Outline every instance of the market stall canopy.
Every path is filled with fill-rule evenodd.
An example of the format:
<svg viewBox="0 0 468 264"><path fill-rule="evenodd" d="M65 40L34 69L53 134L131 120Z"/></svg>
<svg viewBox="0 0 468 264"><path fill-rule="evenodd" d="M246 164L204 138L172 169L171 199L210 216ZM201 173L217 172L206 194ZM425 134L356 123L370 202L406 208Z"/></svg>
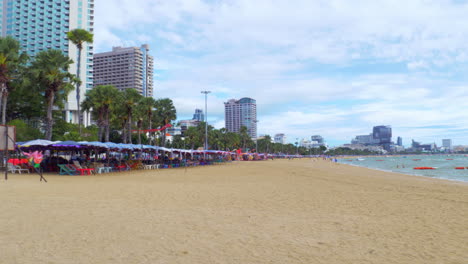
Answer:
<svg viewBox="0 0 468 264"><path fill-rule="evenodd" d="M40 139L36 139L38 140L34 140L21 143L23 144L18 144L22 142L18 142L17 144L18 146L23 147L40 146L47 146L52 144L56 142Z"/></svg>
<svg viewBox="0 0 468 264"><path fill-rule="evenodd" d="M73 150L82 149L86 148L86 146L74 141L58 141L48 146L52 149L59 150Z"/></svg>

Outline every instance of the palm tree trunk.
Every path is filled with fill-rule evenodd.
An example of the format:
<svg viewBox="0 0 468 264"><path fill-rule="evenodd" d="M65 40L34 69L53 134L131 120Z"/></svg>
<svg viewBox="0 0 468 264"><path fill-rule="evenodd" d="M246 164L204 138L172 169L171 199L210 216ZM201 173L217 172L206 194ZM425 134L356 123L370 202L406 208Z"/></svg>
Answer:
<svg viewBox="0 0 468 264"><path fill-rule="evenodd" d="M7 84L3 82L1 83L0 92L0 108L3 109L3 103L4 91L5 93L7 89L6 85ZM6 121L5 112L2 112L2 124L5 125L6 125Z"/></svg>
<svg viewBox="0 0 468 264"><path fill-rule="evenodd" d="M150 113L148 115L149 125L148 129L151 130L152 128L152 114L150 110ZM149 134L148 139L149 137L149 145L153 144L152 143L152 132L148 132Z"/></svg>
<svg viewBox="0 0 468 264"><path fill-rule="evenodd" d="M5 89L5 92L1 94L3 95L2 98L2 124L5 125L6 125L6 111L8 95L8 93Z"/></svg>
<svg viewBox="0 0 468 264"><path fill-rule="evenodd" d="M104 127L102 122L100 122L98 128L98 141L101 141L103 137L103 133Z"/></svg>
<svg viewBox="0 0 468 264"><path fill-rule="evenodd" d="M81 81L80 81L79 81L76 86L76 90L77 108L78 120L79 132L80 137L82 134L82 124L80 106L80 89ZM77 72L77 78L80 80L80 74L81 60L81 56L82 48L80 47L78 47Z"/></svg>
<svg viewBox="0 0 468 264"><path fill-rule="evenodd" d="M50 92L50 93L47 99L48 99L47 109L46 120L46 131L45 136L46 140L51 140L52 138L52 132L53 122L52 111L54 99L54 92Z"/></svg>
<svg viewBox="0 0 468 264"><path fill-rule="evenodd" d="M122 130L122 141L125 145L127 142L127 133L126 124L125 124Z"/></svg>
<svg viewBox="0 0 468 264"><path fill-rule="evenodd" d="M126 130L127 125L126 120L121 120L124 121L121 125L122 125L122 140L125 145L127 142L127 128Z"/></svg>
<svg viewBox="0 0 468 264"><path fill-rule="evenodd" d="M166 129L163 129L162 132L163 136L162 134L162 141L163 139L162 146L165 147L166 145ZM165 126L168 124L165 122L163 122L163 126Z"/></svg>
<svg viewBox="0 0 468 264"><path fill-rule="evenodd" d="M104 114L103 111L105 111L101 109L99 110L98 125L98 141L101 141L103 137L104 128L105 128Z"/></svg>
<svg viewBox="0 0 468 264"><path fill-rule="evenodd" d="M105 142L109 142L110 125L108 124L110 123L109 118L109 109L106 109L105 116Z"/></svg>
<svg viewBox="0 0 468 264"><path fill-rule="evenodd" d="M138 123L138 127L137 125L138 129L138 144L141 145L141 132L142 120L139 120Z"/></svg>
<svg viewBox="0 0 468 264"><path fill-rule="evenodd" d="M131 144L132 144L132 133L131 129L132 123L132 116L130 112L128 115L128 126L127 130L128 134L128 143Z"/></svg>
<svg viewBox="0 0 468 264"><path fill-rule="evenodd" d="M3 94L4 93L0 92L0 107L1 109L3 98ZM3 121L3 117L2 115L2 119ZM3 123L2 123L3 125L5 124Z"/></svg>

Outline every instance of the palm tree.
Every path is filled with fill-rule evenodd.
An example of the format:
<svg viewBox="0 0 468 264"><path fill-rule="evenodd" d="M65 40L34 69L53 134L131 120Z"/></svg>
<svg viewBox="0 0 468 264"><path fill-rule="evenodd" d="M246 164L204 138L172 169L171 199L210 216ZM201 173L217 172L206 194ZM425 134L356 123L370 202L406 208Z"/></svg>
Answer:
<svg viewBox="0 0 468 264"><path fill-rule="evenodd" d="M156 100L156 109L155 113L156 113L155 117L159 126L164 126L168 124L172 122L170 121L176 120L176 110L171 99L167 98L163 98L165 99L160 99ZM163 141L162 145L165 146L166 140L165 135L165 131L162 132L163 136L163 138L162 136Z"/></svg>
<svg viewBox="0 0 468 264"><path fill-rule="evenodd" d="M143 97L139 103L139 111L141 111L143 115L143 116L146 120L147 124L147 129L152 129L153 113L155 110L156 105L156 101L154 98L150 97ZM150 141L149 143L151 146L151 136L149 137Z"/></svg>
<svg viewBox="0 0 468 264"><path fill-rule="evenodd" d="M18 79L22 66L27 62L27 56L24 52L20 54L20 46L18 41L11 37L8 36L4 38L0 38L0 102L2 110L2 124L5 125L6 123L6 110L9 92L13 89L14 85L11 82Z"/></svg>
<svg viewBox="0 0 468 264"><path fill-rule="evenodd" d="M124 106L127 117L127 132L128 140L127 142L131 144L132 142L132 119L133 113L138 104L138 103L142 97L142 95L135 89L125 89L123 92L123 106Z"/></svg>
<svg viewBox="0 0 468 264"><path fill-rule="evenodd" d="M119 91L118 89L111 85L99 85L90 90L86 93L86 97L82 104L82 108L87 111L91 111L93 118L97 121L99 129L98 134L98 140L107 142L109 141L110 125L110 113L114 103L116 103ZM102 138L104 133L104 139Z"/></svg>
<svg viewBox="0 0 468 264"><path fill-rule="evenodd" d="M242 148L245 149L248 145L250 143L251 139L248 133L248 130L246 126L241 126L240 130L239 132L242 143Z"/></svg>
<svg viewBox="0 0 468 264"><path fill-rule="evenodd" d="M63 107L63 103L69 92L73 90L73 83L78 81L73 74L69 73L68 70L73 61L66 56L59 50L48 50L37 53L35 60L31 64L31 75L34 82L38 84L46 99L46 117L45 138L50 141L52 137L53 122L52 111L54 105L61 107Z"/></svg>
<svg viewBox="0 0 468 264"><path fill-rule="evenodd" d="M78 51L77 72L76 76L80 81L81 55L84 43L92 43L93 41L93 34L83 29L76 29L69 31L67 34L68 39L77 47ZM82 119L81 121L80 102L80 89L81 83L77 81L76 86L76 96L77 102L78 120L79 130L80 136L82 131L81 125Z"/></svg>

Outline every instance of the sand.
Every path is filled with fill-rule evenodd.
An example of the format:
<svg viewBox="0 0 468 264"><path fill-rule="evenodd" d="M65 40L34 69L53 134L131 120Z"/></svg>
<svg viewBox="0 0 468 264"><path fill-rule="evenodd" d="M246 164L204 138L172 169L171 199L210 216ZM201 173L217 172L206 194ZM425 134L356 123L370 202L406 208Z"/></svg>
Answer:
<svg viewBox="0 0 468 264"><path fill-rule="evenodd" d="M10 175L9 181L0 180L0 263L251 263L460 263L468 263L468 184L382 172L322 161L314 162L308 159L253 162L235 162L231 164L187 169L173 169L116 173L91 176L67 176L47 175L48 183L40 183L37 175Z"/></svg>

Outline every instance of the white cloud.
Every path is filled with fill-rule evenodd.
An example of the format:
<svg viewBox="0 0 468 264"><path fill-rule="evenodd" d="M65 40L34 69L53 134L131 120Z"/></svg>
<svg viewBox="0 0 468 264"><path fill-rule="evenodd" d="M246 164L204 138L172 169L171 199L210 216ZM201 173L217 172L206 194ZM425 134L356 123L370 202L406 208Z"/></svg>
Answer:
<svg viewBox="0 0 468 264"><path fill-rule="evenodd" d="M349 140L358 133L365 133L375 124L392 124L395 131L406 137L430 138L431 133L443 133L468 141L468 137L460 136L464 128L460 121L468 118L461 109L468 107L468 88L458 76L468 68L468 18L468 4L446 0L383 1L364 0L350 1L346 0L326 1L295 0L289 1L267 0L219 0L214 1L192 0L101 0L96 3L96 51L109 50L112 46L149 44L155 57L159 80L155 86L156 97L169 97L173 99L180 116L191 116L195 108L203 108L204 100L200 90L212 90L209 100L210 121L219 126L223 124L223 102L230 98L251 97L257 99L259 112L259 132L271 134L285 132L293 138L318 133L338 140ZM451 129L424 129L419 127L443 124Z"/></svg>

